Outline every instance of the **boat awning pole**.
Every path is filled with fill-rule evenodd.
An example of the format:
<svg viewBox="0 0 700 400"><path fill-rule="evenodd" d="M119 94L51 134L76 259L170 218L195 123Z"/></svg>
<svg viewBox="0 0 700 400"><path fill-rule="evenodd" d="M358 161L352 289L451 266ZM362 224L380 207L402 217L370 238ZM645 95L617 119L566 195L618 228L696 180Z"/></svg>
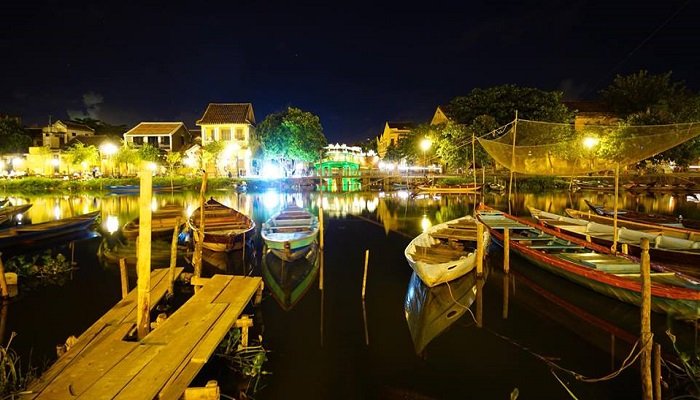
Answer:
<svg viewBox="0 0 700 400"><path fill-rule="evenodd" d="M618 225L618 205L619 183L619 161L615 167L615 182L614 199L613 222L613 230L614 228L613 237L613 244L610 250L614 253L617 253L618 231L617 227Z"/></svg>

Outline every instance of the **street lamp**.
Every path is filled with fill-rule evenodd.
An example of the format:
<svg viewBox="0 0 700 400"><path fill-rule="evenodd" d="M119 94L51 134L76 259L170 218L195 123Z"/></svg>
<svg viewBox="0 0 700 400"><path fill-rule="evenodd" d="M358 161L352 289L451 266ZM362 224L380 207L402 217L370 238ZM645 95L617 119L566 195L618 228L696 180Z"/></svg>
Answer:
<svg viewBox="0 0 700 400"><path fill-rule="evenodd" d="M421 140L420 145L421 148L423 152L424 166L426 169L426 175L427 173L427 166L426 151L430 149L432 142L428 137L426 137Z"/></svg>
<svg viewBox="0 0 700 400"><path fill-rule="evenodd" d="M112 156L117 153L118 149L117 146L112 143L108 142L101 145L100 149L103 155L104 155L109 159L110 163L110 176L113 176L113 167Z"/></svg>
<svg viewBox="0 0 700 400"><path fill-rule="evenodd" d="M600 140L598 137L591 136L587 136L583 138L582 143L583 147L587 150L589 154L588 155L590 159L590 168L592 169L594 168L593 159L593 149L599 144Z"/></svg>

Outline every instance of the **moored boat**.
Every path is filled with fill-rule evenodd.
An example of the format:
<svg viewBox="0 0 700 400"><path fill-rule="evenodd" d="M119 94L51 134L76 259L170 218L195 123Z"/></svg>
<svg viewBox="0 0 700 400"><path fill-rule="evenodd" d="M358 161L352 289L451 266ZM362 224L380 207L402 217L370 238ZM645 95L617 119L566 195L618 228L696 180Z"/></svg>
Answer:
<svg viewBox="0 0 700 400"><path fill-rule="evenodd" d="M481 185L469 184L464 185L440 186L426 186L424 185L418 186L417 191L419 193L434 193L453 194L468 193L472 193L481 189Z"/></svg>
<svg viewBox="0 0 700 400"><path fill-rule="evenodd" d="M638 222L658 224L678 227L682 227L700 230L700 220L688 219L681 216L677 217L655 214L650 214L627 210L617 210L617 218L619 219ZM614 210L607 209L601 206L595 205L586 199L585 202L592 211L599 215L603 216L614 217L615 213Z"/></svg>
<svg viewBox="0 0 700 400"><path fill-rule="evenodd" d="M101 211L95 211L90 213L67 218L34 224L13 226L5 229L0 230L0 247L4 248L7 247L21 245L32 245L50 239L54 239L59 237L72 235L76 232L88 229L95 223Z"/></svg>
<svg viewBox="0 0 700 400"><path fill-rule="evenodd" d="M16 216L22 214L32 207L31 202L30 204L14 205L8 205L4 207L0 208L0 217L7 217L7 219L12 219Z"/></svg>
<svg viewBox="0 0 700 400"><path fill-rule="evenodd" d="M640 222L629 220L618 219L617 223L618 227L627 227L632 229L643 230L653 229L664 233L664 235L686 239L700 240L700 230L673 225L672 226L646 222ZM609 225L613 225L613 217L597 214L590 211L586 212L567 208L565 211L566 215L572 218L576 218Z"/></svg>
<svg viewBox="0 0 700 400"><path fill-rule="evenodd" d="M205 218L203 247L213 251L229 251L242 249L245 244L247 235L249 238L255 228L255 222L247 216L232 208L226 206L211 198L205 203L204 210ZM192 214L188 220L188 226L192 231L195 242L200 240L200 210L198 207Z"/></svg>
<svg viewBox="0 0 700 400"><path fill-rule="evenodd" d="M184 224L186 219L184 216L182 207L174 205L169 205L152 212L151 221L151 231L152 239L161 238L165 238L172 235L178 216L180 219L178 229ZM126 239L135 239L139 234L139 222L140 218L136 216L136 218L126 223L122 229L122 233Z"/></svg>
<svg viewBox="0 0 700 400"><path fill-rule="evenodd" d="M404 254L410 266L427 286L432 287L456 279L472 270L476 265L476 220L470 216L466 216L440 224L434 226L422 233L412 240L406 248ZM484 249L489 245L489 233L484 231Z"/></svg>
<svg viewBox="0 0 700 400"><path fill-rule="evenodd" d="M406 295L404 305L405 315L416 353L420 355L430 342L447 329L462 316L476 299L477 289L477 282L476 271L472 271L452 281L447 285L441 285L431 288L426 286L415 272L412 274Z"/></svg>
<svg viewBox="0 0 700 400"><path fill-rule="evenodd" d="M306 210L295 206L289 206L284 209L270 218L262 227L261 234L266 246L278 257L286 261L293 261L302 257L308 253L313 243L317 240L319 229L317 217L313 215Z"/></svg>
<svg viewBox="0 0 700 400"><path fill-rule="evenodd" d="M650 241L649 253L652 260L673 266L679 266L684 272L696 276L700 276L700 270L696 267L700 262L700 241L691 240L667 235L661 230L652 228L634 229L625 226L617 228L617 244L627 247L625 251L637 257L641 255L641 241L644 237ZM546 226L563 233L609 247L613 244L615 228L610 224L603 224L582 219L567 217L529 207L532 216Z"/></svg>
<svg viewBox="0 0 700 400"><path fill-rule="evenodd" d="M639 259L625 254L612 254L609 248L582 240L524 219L482 206L477 214L479 219L488 226L494 241L503 243L503 229L510 229L510 249L539 267L559 276L599 293L633 305L640 306L642 285L640 273L641 269ZM679 273L670 271L657 264L652 263L651 284L651 307L653 311L666 314L676 319L693 320L700 318L700 281Z"/></svg>

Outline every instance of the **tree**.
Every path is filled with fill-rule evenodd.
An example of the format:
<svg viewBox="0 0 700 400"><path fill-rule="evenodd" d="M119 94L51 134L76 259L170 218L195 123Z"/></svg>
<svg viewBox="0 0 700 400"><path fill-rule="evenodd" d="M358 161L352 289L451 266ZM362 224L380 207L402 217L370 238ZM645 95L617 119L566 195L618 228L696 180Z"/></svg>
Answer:
<svg viewBox="0 0 700 400"><path fill-rule="evenodd" d="M156 147L148 143L144 143L137 151L139 159L142 161L151 162L159 162L161 158L161 154L160 150Z"/></svg>
<svg viewBox="0 0 700 400"><path fill-rule="evenodd" d="M165 160L168 166L169 173L171 176L174 175L174 171L177 164L178 165L182 160L182 153L173 151L166 154Z"/></svg>
<svg viewBox="0 0 700 400"><path fill-rule="evenodd" d="M656 125L700 121L700 97L686 88L683 82L672 82L671 72L655 75L644 70L625 76L617 75L609 87L601 91L601 95L610 108L624 121L623 126ZM655 156L651 160L656 163L663 161L673 161L682 166L686 166L700 157L700 139L695 138ZM607 138L608 146L617 149L624 144L624 139L630 136L634 130L621 128L621 130Z"/></svg>
<svg viewBox="0 0 700 400"><path fill-rule="evenodd" d="M98 164L100 160L100 154L98 148L92 145L87 146L82 143L78 142L65 150L65 154L70 165L77 166L75 165L80 165L84 167Z"/></svg>
<svg viewBox="0 0 700 400"><path fill-rule="evenodd" d="M22 126L15 120L10 119L0 119L0 153L25 153L32 142L30 137L24 133Z"/></svg>
<svg viewBox="0 0 700 400"><path fill-rule="evenodd" d="M132 144L126 143L122 145L114 156L114 161L119 167L120 175L122 170L121 166L125 165L128 172L129 165L134 165L138 163L140 159L138 149L134 148Z"/></svg>
<svg viewBox="0 0 700 400"><path fill-rule="evenodd" d="M321 149L327 145L319 117L313 114L294 107L289 107L284 111L268 115L258 126L256 130L256 136L262 147L266 159L279 159L283 161L302 161L311 162L319 160Z"/></svg>

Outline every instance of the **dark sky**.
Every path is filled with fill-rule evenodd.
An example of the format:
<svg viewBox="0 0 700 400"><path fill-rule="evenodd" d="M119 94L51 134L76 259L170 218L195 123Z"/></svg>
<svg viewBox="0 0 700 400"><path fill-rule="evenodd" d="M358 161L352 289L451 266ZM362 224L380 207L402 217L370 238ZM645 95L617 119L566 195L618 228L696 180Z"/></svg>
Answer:
<svg viewBox="0 0 700 400"><path fill-rule="evenodd" d="M358 2L278 3L259 1L193 2L177 6L174 2L126 2L68 5L58 1L24 1L4 1L0 8L0 114L21 115L26 125L47 123L48 118L89 115L114 124L132 125L143 120L181 120L191 127L209 102L252 102L259 122L268 114L292 105L319 115L329 141L350 142L379 134L386 120L428 121L436 106L475 88L510 83L550 90L563 90L568 99L591 99L617 75L647 69L655 74L673 70L675 80L684 80L691 89L700 90L700 2L685 0L649 1L550 1L418 2L418 6Z"/></svg>

